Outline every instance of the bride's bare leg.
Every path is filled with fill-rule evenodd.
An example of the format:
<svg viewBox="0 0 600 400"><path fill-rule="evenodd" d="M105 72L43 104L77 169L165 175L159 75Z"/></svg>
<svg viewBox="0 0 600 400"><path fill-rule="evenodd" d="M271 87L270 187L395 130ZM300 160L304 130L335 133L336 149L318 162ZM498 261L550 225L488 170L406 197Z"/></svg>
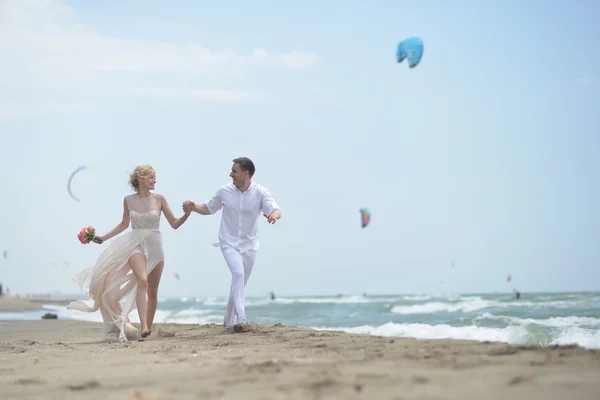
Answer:
<svg viewBox="0 0 600 400"><path fill-rule="evenodd" d="M163 272L164 262L160 262L151 272L148 277L148 303L147 320L149 331L148 336L152 330L152 326L157 307L158 297L158 289L162 273Z"/></svg>
<svg viewBox="0 0 600 400"><path fill-rule="evenodd" d="M147 321L147 301L146 297L148 288L147 271L147 265L146 260L143 255L137 253L130 257L129 261L132 270L136 278L137 286L136 301L141 327L141 337L144 338L148 335L149 331Z"/></svg>

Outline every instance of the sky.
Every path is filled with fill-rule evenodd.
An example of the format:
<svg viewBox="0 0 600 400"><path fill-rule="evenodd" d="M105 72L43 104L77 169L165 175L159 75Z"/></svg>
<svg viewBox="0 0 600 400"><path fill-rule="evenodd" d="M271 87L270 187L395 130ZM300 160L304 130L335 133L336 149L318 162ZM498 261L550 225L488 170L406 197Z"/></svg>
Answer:
<svg viewBox="0 0 600 400"><path fill-rule="evenodd" d="M165 195L177 217L185 200L206 201L226 182L234 157L249 156L257 166L254 181L268 188L282 208L282 219L273 226L259 220L261 250L247 287L248 296L297 295L505 292L600 290L600 157L600 51L600 5L592 1L507 1L503 2L441 1L306 1L296 4L271 1L241 2L178 1L0 0L0 130L2 139L0 248L7 251L8 259L0 258L0 281L14 293L80 292L71 277L94 263L106 245L81 245L75 236L83 226L92 225L103 234L120 222L129 173L139 164L151 164L157 171L156 191ZM161 220L166 261L159 296L226 296L231 275L215 243L221 215L194 215L177 231ZM396 44L411 36L420 36L426 45L421 63L415 68L395 61ZM74 201L67 192L68 175L79 166L91 166L73 179ZM371 225L361 230L359 210L363 206L372 210Z"/></svg>

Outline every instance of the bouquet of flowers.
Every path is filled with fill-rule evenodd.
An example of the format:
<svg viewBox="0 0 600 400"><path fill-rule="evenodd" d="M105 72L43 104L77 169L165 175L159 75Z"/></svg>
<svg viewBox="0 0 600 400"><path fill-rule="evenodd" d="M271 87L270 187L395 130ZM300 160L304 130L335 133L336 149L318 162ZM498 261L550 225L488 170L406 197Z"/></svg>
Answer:
<svg viewBox="0 0 600 400"><path fill-rule="evenodd" d="M102 243L102 240L100 238L96 237L96 233L94 228L91 226L87 226L82 229L77 236L79 240L82 244L86 244L92 241L96 243Z"/></svg>

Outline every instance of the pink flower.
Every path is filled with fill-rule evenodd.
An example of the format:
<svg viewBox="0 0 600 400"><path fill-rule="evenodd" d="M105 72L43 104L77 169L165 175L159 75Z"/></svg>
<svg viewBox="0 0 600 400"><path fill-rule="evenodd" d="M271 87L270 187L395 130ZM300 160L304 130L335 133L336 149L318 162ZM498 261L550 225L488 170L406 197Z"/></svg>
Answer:
<svg viewBox="0 0 600 400"><path fill-rule="evenodd" d="M82 244L86 244L95 239L95 230L92 226L89 226L82 228L77 237Z"/></svg>

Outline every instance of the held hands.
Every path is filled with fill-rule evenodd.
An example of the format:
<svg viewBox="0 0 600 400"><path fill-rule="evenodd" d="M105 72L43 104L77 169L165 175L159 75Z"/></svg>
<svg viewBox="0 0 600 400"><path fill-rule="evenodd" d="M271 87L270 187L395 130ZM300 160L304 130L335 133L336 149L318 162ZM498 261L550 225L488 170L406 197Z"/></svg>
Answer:
<svg viewBox="0 0 600 400"><path fill-rule="evenodd" d="M275 224L278 219L280 218L281 214L279 209L277 209L272 212L273 213L267 214L263 214L267 220L269 224Z"/></svg>
<svg viewBox="0 0 600 400"><path fill-rule="evenodd" d="M182 208L185 214L190 214L194 211L196 206L194 202L190 200L188 200L183 203Z"/></svg>

